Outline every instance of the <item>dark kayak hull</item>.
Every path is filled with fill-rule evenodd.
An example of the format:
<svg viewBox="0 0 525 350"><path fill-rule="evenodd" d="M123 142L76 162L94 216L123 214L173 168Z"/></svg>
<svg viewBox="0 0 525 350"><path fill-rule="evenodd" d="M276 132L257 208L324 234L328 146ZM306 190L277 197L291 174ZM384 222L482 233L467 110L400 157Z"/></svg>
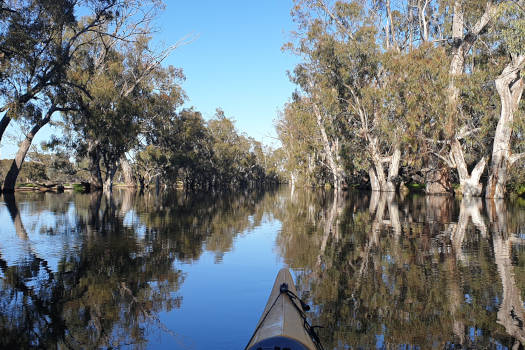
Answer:
<svg viewBox="0 0 525 350"><path fill-rule="evenodd" d="M304 321L300 314L303 310L299 301L290 299L287 294L281 292L281 285L286 284L290 292L297 294L292 277L288 269L284 268L279 271L264 311L257 325L256 330L246 349L250 350L284 348L292 350L316 350L316 347L312 341L310 336L306 331L304 325Z"/></svg>

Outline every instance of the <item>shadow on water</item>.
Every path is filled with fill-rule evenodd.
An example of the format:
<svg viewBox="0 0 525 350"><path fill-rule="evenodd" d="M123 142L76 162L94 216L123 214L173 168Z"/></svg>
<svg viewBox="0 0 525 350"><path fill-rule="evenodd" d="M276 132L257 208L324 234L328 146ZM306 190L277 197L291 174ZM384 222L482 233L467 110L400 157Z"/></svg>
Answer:
<svg viewBox="0 0 525 350"><path fill-rule="evenodd" d="M275 233L275 250L263 254L274 254L294 271L300 294L315 306L310 314L313 323L325 326L319 331L326 349L402 347L407 346L445 348L522 348L525 343L523 294L525 290L525 208L510 202L425 196L401 196L390 193L351 192L341 194L283 188L277 191L215 195L171 193L139 193L131 191L117 191L110 197L101 193L81 194L25 194L5 195L0 207L0 217L12 222L4 222L0 231L0 348L78 348L117 347L129 344L145 348L156 331L168 334L170 342L185 349L187 336L198 337L202 330L196 329L194 334L179 334L164 325L159 316L185 307L182 286L188 277L180 264L199 264L205 252L211 254L216 264L222 264L225 255L235 250L235 242L246 237L265 222L280 222L279 231ZM236 284L234 275L228 283Z"/></svg>

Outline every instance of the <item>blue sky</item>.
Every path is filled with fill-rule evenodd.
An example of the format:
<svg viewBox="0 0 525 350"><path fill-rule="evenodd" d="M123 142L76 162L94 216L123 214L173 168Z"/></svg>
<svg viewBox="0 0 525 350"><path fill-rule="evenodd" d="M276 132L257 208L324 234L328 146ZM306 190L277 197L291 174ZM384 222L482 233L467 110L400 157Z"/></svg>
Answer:
<svg viewBox="0 0 525 350"><path fill-rule="evenodd" d="M239 130L267 143L271 142L266 136L275 136L273 124L277 111L286 102L294 88L287 78L286 71L293 68L298 59L289 53L283 53L280 48L289 38L293 25L290 15L293 0L229 0L223 1L208 0L204 1L167 1L167 6L160 22L162 30L159 36L167 44L189 34L195 34L199 37L193 42L178 49L167 59L167 63L183 68L187 79L183 86L189 98L188 104L203 112L205 117L212 117L217 107L221 107L229 117L233 117Z"/></svg>
<svg viewBox="0 0 525 350"><path fill-rule="evenodd" d="M277 116L277 112L290 97L294 87L287 78L286 71L292 69L299 60L288 52L281 52L281 46L290 39L290 31L295 28L290 15L292 0L217 0L183 1L165 0L166 8L157 24L160 30L154 38L166 46L174 43L188 35L196 35L197 39L190 43L179 48L168 57L165 62L183 69L187 79L182 85L189 99L186 105L201 111L206 119L212 118L217 107L223 108L227 116L235 119L238 130L266 144L275 144L274 120ZM0 158L12 157L16 151L13 140L3 139L0 149ZM47 126L37 136L34 143L38 144L49 137L53 131ZM7 132L15 137L21 133L12 124Z"/></svg>

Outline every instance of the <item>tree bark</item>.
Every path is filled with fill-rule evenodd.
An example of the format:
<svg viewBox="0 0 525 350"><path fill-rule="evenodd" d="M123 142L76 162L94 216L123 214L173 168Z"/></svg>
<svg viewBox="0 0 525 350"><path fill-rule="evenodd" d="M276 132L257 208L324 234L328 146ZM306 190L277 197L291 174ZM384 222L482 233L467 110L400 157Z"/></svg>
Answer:
<svg viewBox="0 0 525 350"><path fill-rule="evenodd" d="M0 121L0 142L1 142L3 135L9 124L11 120L11 118L7 116L7 114L6 112Z"/></svg>
<svg viewBox="0 0 525 350"><path fill-rule="evenodd" d="M381 190L378 178L377 179L376 171L374 167L375 166L370 166L369 170L369 174L371 189L374 192L378 192Z"/></svg>
<svg viewBox="0 0 525 350"><path fill-rule="evenodd" d="M425 42L429 41L428 23L426 17L426 10L428 5L430 1L428 0L418 0L418 12L420 27L420 31L421 39Z"/></svg>
<svg viewBox="0 0 525 350"><path fill-rule="evenodd" d="M397 185L396 180L399 174L400 161L401 155L401 151L399 145L396 144L394 151L392 155L388 171L388 176L386 186L386 192L395 192L397 189Z"/></svg>
<svg viewBox="0 0 525 350"><path fill-rule="evenodd" d="M330 140L328 138L323 122L323 118L320 110L317 104L313 103L314 111L316 115L317 124L320 131L324 150L328 160L328 164L332 173L334 185L336 192L340 191L342 184L342 178L341 171L336 161L336 156L334 154Z"/></svg>
<svg viewBox="0 0 525 350"><path fill-rule="evenodd" d="M55 112L54 107L47 112L45 117L38 122L30 131L24 140L19 147L17 153L5 178L3 188L3 192L13 192L15 188L17 178L24 162L25 158L35 136L40 129L50 121L51 115Z"/></svg>
<svg viewBox="0 0 525 350"><path fill-rule="evenodd" d="M485 168L486 160L484 156L475 166L470 175L469 175L466 163L464 159L463 152L460 142L456 139L454 139L451 144L452 152L460 180L460 191L464 197L468 197L481 196L483 187L480 181L481 176Z"/></svg>
<svg viewBox="0 0 525 350"><path fill-rule="evenodd" d="M369 171L370 179L373 192L374 191L391 192L396 191L397 187L395 181L398 175L400 162L401 153L399 145L395 146L392 156L385 158L383 158L378 149L378 141L377 137L369 138L369 148L371 155L373 165ZM385 160L389 161L388 176L385 176L385 170L383 166Z"/></svg>
<svg viewBox="0 0 525 350"><path fill-rule="evenodd" d="M482 191L482 184L478 181L485 167L486 161L483 157L477 164L471 175L468 174L467 168L464 159L463 150L456 133L457 125L457 114L459 94L459 90L456 85L456 79L464 72L465 60L465 56L474 42L476 41L479 34L490 22L496 13L497 7L492 0L487 1L484 13L467 34L464 33L464 12L462 0L454 0L454 11L452 27L452 39L453 37L452 57L449 69L450 79L448 90L449 95L448 104L449 109L446 133L447 137L451 140L451 149L453 158L460 177L460 189L464 196L480 196Z"/></svg>
<svg viewBox="0 0 525 350"><path fill-rule="evenodd" d="M134 187L136 186L136 182L134 178L132 168L129 162L125 156L122 156L120 160L120 164L126 186L130 187Z"/></svg>
<svg viewBox="0 0 525 350"><path fill-rule="evenodd" d="M399 51L399 45L398 45L396 36L394 28L393 18L390 4L390 0L386 0L386 8L388 19L389 24L390 38L392 42L393 48L397 51Z"/></svg>
<svg viewBox="0 0 525 350"><path fill-rule="evenodd" d="M103 184L100 166L101 156L99 151L97 142L90 141L88 144L89 169L90 177L89 182L92 190L99 190L103 188Z"/></svg>
<svg viewBox="0 0 525 350"><path fill-rule="evenodd" d="M521 55L513 58L510 64L506 66L502 72L495 81L497 90L500 97L501 107L500 118L496 129L493 146L491 164L489 178L487 185L486 198L504 198L506 190L506 185L508 174L508 170L512 164L513 160L511 156L511 144L512 126L514 118L514 114L517 110L524 90L524 83L520 73L525 63L525 55Z"/></svg>
<svg viewBox="0 0 525 350"><path fill-rule="evenodd" d="M117 163L106 164L106 177L104 181L103 187L103 191L107 193L113 192L112 191L113 181L118 167Z"/></svg>
<svg viewBox="0 0 525 350"><path fill-rule="evenodd" d="M370 137L369 140L369 147L371 155L372 160L374 173L377 184L375 185L376 189L372 189L378 191L383 191L386 187L386 179L383 166L382 158L379 152L377 144L378 142L377 137Z"/></svg>

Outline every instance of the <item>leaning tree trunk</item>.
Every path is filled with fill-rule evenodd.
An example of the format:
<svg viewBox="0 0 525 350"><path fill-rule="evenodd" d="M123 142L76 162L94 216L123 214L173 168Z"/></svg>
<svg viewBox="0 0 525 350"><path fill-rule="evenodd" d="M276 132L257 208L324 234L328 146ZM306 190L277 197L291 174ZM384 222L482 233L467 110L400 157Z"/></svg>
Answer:
<svg viewBox="0 0 525 350"><path fill-rule="evenodd" d="M20 145L16 155L6 176L4 181L3 190L5 192L13 192L15 188L17 178L24 162L25 158L35 136L40 129L50 121L51 116L56 110L52 109L47 112L45 117L38 122L31 130L27 135L23 142Z"/></svg>
<svg viewBox="0 0 525 350"><path fill-rule="evenodd" d="M11 120L11 119L7 114L9 113L6 113L2 118L0 121L0 142L1 142L3 135L9 124Z"/></svg>
<svg viewBox="0 0 525 350"><path fill-rule="evenodd" d="M373 192L377 192L381 190L380 184L378 178L376 174L376 168L375 170L374 166L370 166L369 171L368 169L369 174L371 189Z"/></svg>
<svg viewBox="0 0 525 350"><path fill-rule="evenodd" d="M501 105L500 119L499 119L495 134L492 155L489 179L487 185L486 198L504 198L506 190L506 185L508 174L508 170L512 164L525 154L520 154L511 156L511 145L510 145L514 115L519 105L524 89L524 82L521 75L521 71L525 65L525 54L513 59L511 63L505 67L503 71L495 81L497 90L500 97Z"/></svg>

